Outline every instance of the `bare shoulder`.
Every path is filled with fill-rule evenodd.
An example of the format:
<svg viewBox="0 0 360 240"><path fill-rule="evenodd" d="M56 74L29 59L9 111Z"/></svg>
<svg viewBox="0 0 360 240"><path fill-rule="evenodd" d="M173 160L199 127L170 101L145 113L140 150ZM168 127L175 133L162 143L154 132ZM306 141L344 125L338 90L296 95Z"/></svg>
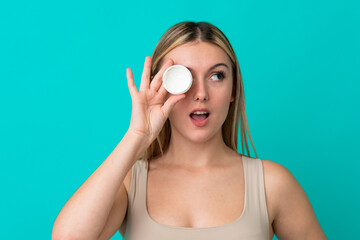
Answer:
<svg viewBox="0 0 360 240"><path fill-rule="evenodd" d="M125 187L127 194L129 193L130 183L131 185L132 171L132 166L129 171L127 173L127 175L126 175L124 180L123 183Z"/></svg>
<svg viewBox="0 0 360 240"><path fill-rule="evenodd" d="M262 160L263 163L265 187L267 204L268 204L269 217L273 225L274 231L278 238L285 239L327 239L319 224L314 211L308 198L305 192L300 184L289 170L280 164L269 160Z"/></svg>
<svg viewBox="0 0 360 240"><path fill-rule="evenodd" d="M264 174L264 179L268 192L275 195L276 197L276 193L282 193L285 191L299 191L301 187L298 182L289 170L280 164L273 161L267 160L262 160L263 164Z"/></svg>
<svg viewBox="0 0 360 240"><path fill-rule="evenodd" d="M293 176L289 170L280 164L273 161L267 160L262 160L263 165L264 177L264 181L266 194L266 198L269 217L270 222L274 222L275 219L281 209L283 199L281 198L286 191L290 191L292 187L290 186L296 185L296 180Z"/></svg>
<svg viewBox="0 0 360 240"><path fill-rule="evenodd" d="M264 169L264 174L267 174L270 179L271 180L275 180L279 178L277 177L284 178L293 178L293 177L289 170L280 164L270 160L262 160Z"/></svg>

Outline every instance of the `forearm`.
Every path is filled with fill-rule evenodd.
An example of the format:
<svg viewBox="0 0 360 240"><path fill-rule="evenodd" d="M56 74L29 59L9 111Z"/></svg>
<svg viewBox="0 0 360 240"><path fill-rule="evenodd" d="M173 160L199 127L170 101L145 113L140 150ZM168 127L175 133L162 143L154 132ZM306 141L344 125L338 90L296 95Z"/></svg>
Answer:
<svg viewBox="0 0 360 240"><path fill-rule="evenodd" d="M102 230L115 199L116 194L120 187L127 173L145 149L146 144L139 138L127 133L113 151L105 160L90 176L80 187L67 202L63 207L55 221L53 229L53 235L65 235L70 234L76 239L81 236L82 239L95 239Z"/></svg>

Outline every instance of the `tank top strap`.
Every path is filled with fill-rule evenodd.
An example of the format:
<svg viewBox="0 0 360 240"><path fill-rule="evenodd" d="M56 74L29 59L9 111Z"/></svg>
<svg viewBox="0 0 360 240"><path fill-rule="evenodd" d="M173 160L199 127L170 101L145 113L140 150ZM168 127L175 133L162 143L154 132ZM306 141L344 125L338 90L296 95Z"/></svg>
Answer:
<svg viewBox="0 0 360 240"><path fill-rule="evenodd" d="M120 232L125 233L125 237L123 234L123 239L129 239L129 235L132 227L142 227L136 222L141 223L141 219L145 219L145 212L146 210L144 206L143 201L145 201L146 187L146 164L148 163L143 160L137 160L132 167L132 175L129 189L128 190L128 206L126 214L124 218L123 222L120 227Z"/></svg>
<svg viewBox="0 0 360 240"><path fill-rule="evenodd" d="M252 158L242 155L243 159L245 178L245 190L246 194L245 196L246 206L246 210L247 214L254 218L261 220L264 226L268 226L268 216L266 203L265 190L264 180L263 167L262 160L257 158Z"/></svg>
<svg viewBox="0 0 360 240"><path fill-rule="evenodd" d="M128 196L128 203L132 205L132 206L136 205L136 209L138 209L143 205L142 200L144 200L146 196L145 197L146 191L146 177L147 175L145 171L147 170L147 166L148 162L143 160L137 160L133 166L132 169L132 176L129 189Z"/></svg>

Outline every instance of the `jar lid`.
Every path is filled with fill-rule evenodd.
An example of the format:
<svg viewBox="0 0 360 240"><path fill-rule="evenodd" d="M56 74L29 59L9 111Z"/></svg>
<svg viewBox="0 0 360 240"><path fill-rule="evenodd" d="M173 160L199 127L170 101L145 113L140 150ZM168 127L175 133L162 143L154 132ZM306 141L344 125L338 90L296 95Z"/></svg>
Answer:
<svg viewBox="0 0 360 240"><path fill-rule="evenodd" d="M184 93L189 90L192 84L192 75L189 69L182 65L173 65L168 68L165 71L163 75L163 83L165 88L169 93L174 94L180 94Z"/></svg>

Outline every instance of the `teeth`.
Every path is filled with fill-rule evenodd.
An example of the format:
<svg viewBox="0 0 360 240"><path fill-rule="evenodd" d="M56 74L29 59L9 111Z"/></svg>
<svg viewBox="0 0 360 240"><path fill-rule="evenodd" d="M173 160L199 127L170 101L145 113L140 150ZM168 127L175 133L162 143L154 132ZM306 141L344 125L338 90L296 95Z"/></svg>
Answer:
<svg viewBox="0 0 360 240"><path fill-rule="evenodd" d="M206 114L208 113L204 111L196 111L192 113L195 114L199 114L197 115Z"/></svg>

